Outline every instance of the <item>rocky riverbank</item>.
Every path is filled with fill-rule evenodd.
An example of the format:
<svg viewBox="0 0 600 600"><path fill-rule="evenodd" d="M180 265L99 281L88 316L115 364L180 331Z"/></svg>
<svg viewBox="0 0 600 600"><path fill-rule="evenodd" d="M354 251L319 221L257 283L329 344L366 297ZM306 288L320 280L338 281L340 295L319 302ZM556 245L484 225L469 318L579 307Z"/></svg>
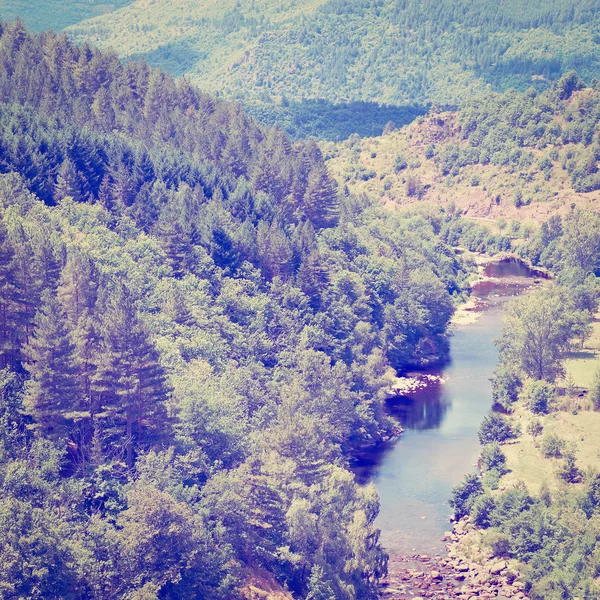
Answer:
<svg viewBox="0 0 600 600"><path fill-rule="evenodd" d="M445 600L454 598L465 600L479 600L495 598L499 600L517 599L526 600L525 586L518 578L518 572L510 567L506 561L493 558L475 562L467 559L462 550L464 538L476 532L468 517L458 521L442 540L446 542L447 555L430 557L426 555L400 556L394 555L390 556L389 571L388 577L381 582L381 597L390 600Z"/></svg>

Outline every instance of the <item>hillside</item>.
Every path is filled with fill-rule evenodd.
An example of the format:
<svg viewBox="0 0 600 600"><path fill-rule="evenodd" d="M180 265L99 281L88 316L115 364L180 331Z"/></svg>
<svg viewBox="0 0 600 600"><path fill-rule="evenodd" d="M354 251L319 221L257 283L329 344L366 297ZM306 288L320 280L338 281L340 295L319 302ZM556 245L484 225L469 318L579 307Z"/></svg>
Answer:
<svg viewBox="0 0 600 600"><path fill-rule="evenodd" d="M282 120L281 105L304 99L321 99L328 103L370 102L394 105L426 104L453 105L480 94L491 86L496 89L542 87L573 67L589 80L597 73L600 62L600 1L554 0L550 2L516 0L500 3L486 0L475 7L471 1L367 0L313 0L306 2L271 0L252 0L191 3L184 0L139 0L119 11L81 23L68 30L73 39L104 47L114 47L122 57L144 57L150 63L202 84L207 89L240 99L251 107L261 106L261 117ZM263 106L277 106L271 114ZM292 113L303 110L292 106Z"/></svg>
<svg viewBox="0 0 600 600"><path fill-rule="evenodd" d="M538 95L533 89L525 93L510 91L503 94L490 93L481 101L468 102L457 112L433 112L406 128L387 132L381 137L361 139L355 136L340 144L321 143L329 167L340 183L354 193L366 193L380 198L384 204L394 206L426 201L446 207L455 206L469 216L493 221L498 219L540 223L553 214L568 212L573 202L580 208L598 208L600 199L598 128L600 110L600 91L588 88L571 72L552 88Z"/></svg>
<svg viewBox="0 0 600 600"><path fill-rule="evenodd" d="M295 142L247 117L236 103L219 101L187 83L133 61L123 65L114 54L78 47L52 32L33 36L18 22L0 27L0 148L0 596L8 598L220 600L265 594L259 584L280 597L373 598L388 561L374 524L379 502L373 486L359 486L347 467L353 451L394 435L398 428L383 409L392 370L443 354L452 310L465 285L465 270L425 216L393 214L353 196L340 196L315 142Z"/></svg>
<svg viewBox="0 0 600 600"><path fill-rule="evenodd" d="M51 29L58 31L87 19L108 13L128 5L134 0L3 0L0 4L0 19L10 21L20 17L29 29L36 32Z"/></svg>

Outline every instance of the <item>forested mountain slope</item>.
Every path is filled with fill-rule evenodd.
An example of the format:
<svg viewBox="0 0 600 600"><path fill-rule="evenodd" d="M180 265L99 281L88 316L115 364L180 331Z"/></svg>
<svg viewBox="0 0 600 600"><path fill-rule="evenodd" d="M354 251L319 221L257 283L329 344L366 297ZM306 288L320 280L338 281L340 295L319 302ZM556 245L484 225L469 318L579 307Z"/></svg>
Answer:
<svg viewBox="0 0 600 600"><path fill-rule="evenodd" d="M0 594L6 598L237 598L249 572L300 597L370 598L387 563L373 524L379 506L373 487L359 488L346 468L351 450L391 434L394 426L384 414L383 399L390 369L443 352L445 331L465 275L451 250L439 239L440 217L389 214L363 197L340 195L314 142L292 142L279 131L258 126L235 104L217 101L189 84L138 63L122 64L114 54L79 48L51 32L33 38L19 22L0 27Z"/></svg>
<svg viewBox="0 0 600 600"><path fill-rule="evenodd" d="M118 9L132 2L132 0L6 0L0 0L0 18L10 21L20 17L32 31L39 31L51 29L60 30L84 20Z"/></svg>
<svg viewBox="0 0 600 600"><path fill-rule="evenodd" d="M488 85L500 91L512 87L544 86L574 67L588 80L597 74L600 63L600 2L596 0L509 1L505 2L460 0L313 0L304 3L293 0L232 0L191 3L186 0L138 0L133 4L112 14L88 21L68 30L74 39L105 47L114 47L121 56L143 56L150 62L178 74L185 74L205 87L253 105L319 98L331 102L371 101L392 104L419 103L456 104L487 89Z"/></svg>
<svg viewBox="0 0 600 600"><path fill-rule="evenodd" d="M400 205L428 200L446 207L455 206L473 217L540 223L553 214L569 212L574 202L579 208L600 209L600 187L599 163L600 157L600 92L597 87L588 87L575 72L569 72L549 89L539 94L532 88L524 92L490 93L480 100L465 103L457 112L434 112L409 127L395 131L390 126L383 137L362 140L356 136L340 144L322 143L330 168L341 183L354 193L367 193L381 198L384 203Z"/></svg>

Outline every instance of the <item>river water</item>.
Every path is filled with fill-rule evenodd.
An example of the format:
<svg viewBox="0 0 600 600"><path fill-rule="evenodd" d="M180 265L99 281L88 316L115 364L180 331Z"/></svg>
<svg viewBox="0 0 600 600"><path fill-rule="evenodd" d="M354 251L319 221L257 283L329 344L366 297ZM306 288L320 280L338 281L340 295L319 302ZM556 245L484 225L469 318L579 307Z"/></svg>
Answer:
<svg viewBox="0 0 600 600"><path fill-rule="evenodd" d="M473 324L453 326L450 342L449 360L444 366L406 373L429 383L406 396L388 400L388 409L400 422L405 430L398 440L380 445L362 454L353 468L359 483L373 482L380 494L381 510L376 524L382 531L381 543L389 551L399 554L443 554L445 544L439 540L449 528L450 507L447 502L453 487L470 471L474 470L480 451L477 434L480 424L492 406L490 379L497 364L498 354L494 341L500 335L504 303L533 285L535 273L516 261L507 261L487 266L485 275L494 279L484 281L474 286L472 296L481 315ZM432 374L442 380L431 379Z"/></svg>

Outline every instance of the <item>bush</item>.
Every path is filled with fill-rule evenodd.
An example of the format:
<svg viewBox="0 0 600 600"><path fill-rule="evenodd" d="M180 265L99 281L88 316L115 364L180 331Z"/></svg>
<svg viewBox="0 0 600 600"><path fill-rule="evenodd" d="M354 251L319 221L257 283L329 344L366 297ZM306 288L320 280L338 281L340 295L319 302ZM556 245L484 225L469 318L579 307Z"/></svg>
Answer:
<svg viewBox="0 0 600 600"><path fill-rule="evenodd" d="M564 452L565 461L558 472L559 477L568 483L578 483L581 479L581 473L576 464L576 458L574 449L570 449Z"/></svg>
<svg viewBox="0 0 600 600"><path fill-rule="evenodd" d="M486 471L496 470L501 474L506 473L506 457L502 451L498 443L496 442L488 445L483 448L481 455L483 466Z"/></svg>
<svg viewBox="0 0 600 600"><path fill-rule="evenodd" d="M535 414L543 414L547 413L550 405L555 396L556 389L554 385L548 382L541 380L540 381L528 379L525 384L521 396L528 408Z"/></svg>
<svg viewBox="0 0 600 600"><path fill-rule="evenodd" d="M486 472L483 478L483 482L484 486L492 490L497 490L503 473L496 469L492 469Z"/></svg>
<svg viewBox="0 0 600 600"><path fill-rule="evenodd" d="M491 531L486 536L484 542L490 549L493 555L497 557L509 556L511 551L511 544L509 538L503 533L495 531Z"/></svg>
<svg viewBox="0 0 600 600"><path fill-rule="evenodd" d="M494 403L499 404L507 411L511 410L513 404L518 400L519 390L521 386L521 382L518 376L508 367L502 365L495 373L492 383L492 398ZM506 226L505 220L503 225Z"/></svg>
<svg viewBox="0 0 600 600"><path fill-rule="evenodd" d="M483 487L480 479L474 472L466 475L463 481L454 487L449 504L454 510L456 517L461 517L469 514L472 506L476 498L484 493Z"/></svg>
<svg viewBox="0 0 600 600"><path fill-rule="evenodd" d="M414 175L410 175L407 179L406 186L406 192L409 197L416 197L421 200L425 192L424 187L419 177Z"/></svg>
<svg viewBox="0 0 600 600"><path fill-rule="evenodd" d="M541 450L543 454L546 458L554 457L559 458L561 457L565 446L565 442L559 436L550 433L544 436L541 443Z"/></svg>
<svg viewBox="0 0 600 600"><path fill-rule="evenodd" d="M394 162L394 170L397 174L398 173L403 170L408 166L406 161L404 157L400 154L399 154L395 157Z"/></svg>
<svg viewBox="0 0 600 600"><path fill-rule="evenodd" d="M534 445L536 441L536 438L540 436L543 432L543 425L539 419L534 419L527 425L527 433L533 437Z"/></svg>
<svg viewBox="0 0 600 600"><path fill-rule="evenodd" d="M471 516L473 521L477 526L485 528L490 527L493 522L493 512L495 508L495 501L488 493L475 498L472 505L471 512Z"/></svg>
<svg viewBox="0 0 600 600"><path fill-rule="evenodd" d="M481 425L479 432L479 440L482 445L491 444L495 442L502 442L517 436L513 431L507 419L499 414L491 412L484 420Z"/></svg>
<svg viewBox="0 0 600 600"><path fill-rule="evenodd" d="M592 403L596 411L600 410L600 368L595 373L589 396Z"/></svg>
<svg viewBox="0 0 600 600"><path fill-rule="evenodd" d="M522 192L519 190L515 193L514 198L514 204L516 208L520 208L523 204L523 199Z"/></svg>

